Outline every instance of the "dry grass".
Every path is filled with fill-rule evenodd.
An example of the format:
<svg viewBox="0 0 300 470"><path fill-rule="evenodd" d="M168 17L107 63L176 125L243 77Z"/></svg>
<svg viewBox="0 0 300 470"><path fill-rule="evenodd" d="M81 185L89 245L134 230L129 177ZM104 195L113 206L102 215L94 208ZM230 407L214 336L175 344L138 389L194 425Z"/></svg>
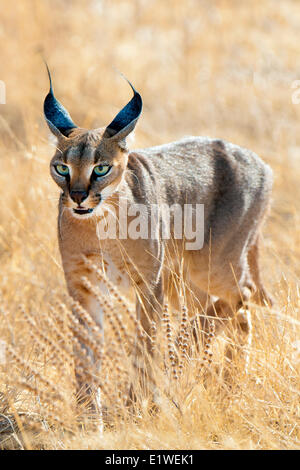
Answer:
<svg viewBox="0 0 300 470"><path fill-rule="evenodd" d="M7 365L2 361L0 372L0 391L4 394L0 405L1 447L115 449L299 449L299 333L300 215L299 166L300 144L300 106L292 103L292 82L300 78L298 69L300 9L297 0L240 2L233 0L109 1L19 0L9 7L5 0L1 0L1 78L7 86L7 105L0 105L0 174L1 196L0 219L1 295L0 339L7 342ZM147 146L174 140L188 134L221 137L254 150L272 166L275 176L272 211L264 230L262 263L265 281L277 301L273 309L252 307L254 334L250 354L249 375L245 374L242 358L237 354L230 368L232 385L229 389L220 377L224 361L220 342L215 342L213 357L200 366L203 356L183 349L178 360L174 342L180 323L167 312L163 324L164 332L152 331L160 352L159 366L156 371L163 394L160 414L151 415L142 399L134 414L125 407L124 400L131 372L129 354L133 336L134 321L126 306L115 297L114 311L108 304L106 342L101 352L104 364L101 379L108 423L101 438L85 419L88 403L77 410L74 406L74 358L72 354L73 332L85 336L85 329L71 318L56 239L57 189L50 178L48 168L51 152L47 128L43 121L42 103L48 88L47 78L40 52L46 57L53 72L56 92L80 126L93 127L107 124L128 97L128 87L113 70L115 66L131 79L144 98L144 111L136 132L136 147ZM96 348L97 330L89 338L91 348ZM83 372L88 369L86 360L81 353ZM21 429L17 435L12 433L11 426ZM168 340L160 341L159 336L164 334ZM123 323L127 329L116 328Z"/></svg>

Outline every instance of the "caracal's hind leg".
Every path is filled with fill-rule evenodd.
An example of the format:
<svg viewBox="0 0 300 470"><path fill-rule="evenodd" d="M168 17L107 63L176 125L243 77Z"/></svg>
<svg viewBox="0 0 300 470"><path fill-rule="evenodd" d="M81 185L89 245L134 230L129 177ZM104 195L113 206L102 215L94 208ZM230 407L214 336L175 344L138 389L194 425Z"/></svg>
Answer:
<svg viewBox="0 0 300 470"><path fill-rule="evenodd" d="M264 287L263 283L262 283L259 265L259 243L260 237L257 235L254 243L249 247L248 254L248 263L250 271L251 276L255 285L256 290L252 298L253 302L264 305L266 302L269 306L273 306L273 300Z"/></svg>
<svg viewBox="0 0 300 470"><path fill-rule="evenodd" d="M232 366L236 365L238 361L242 361L244 369L247 373L249 365L249 354L252 337L252 327L251 314L247 304L256 288L248 263L248 258L243 252L239 260L235 263L230 263L226 273L226 267L222 269L223 281L223 285L226 289L220 288L220 279L214 278L217 280L211 282L213 291L220 298L207 311L207 316L215 318L216 333L224 330L226 337L226 345L224 353L226 368L225 366L224 377L228 383Z"/></svg>
<svg viewBox="0 0 300 470"><path fill-rule="evenodd" d="M240 300L236 299L235 307L224 300L220 299L209 307L203 326L203 341L205 341L206 336L209 332L209 327L214 320L216 334L223 332L225 333L225 342L224 357L225 361L224 380L230 384L230 380L232 367L238 361L242 361L245 372L248 374L250 357L250 349L252 341L252 324L250 311Z"/></svg>
<svg viewBox="0 0 300 470"><path fill-rule="evenodd" d="M228 323L227 323L225 331L226 337L226 345L224 355L226 364L224 377L227 382L229 382L230 375L230 370L232 370L232 366L237 364L242 361L242 367L247 374L249 372L250 352L252 341L252 323L250 310L246 307L242 307Z"/></svg>
<svg viewBox="0 0 300 470"><path fill-rule="evenodd" d="M247 349L248 342L251 337L251 319L246 308L247 302L250 298L255 288L249 269L246 250L239 250L239 257L234 253L227 253L227 260L223 256L223 262L218 264L214 263L215 268L211 270L209 289L211 295L218 297L218 300L209 306L206 311L206 315L200 318L201 323L202 339L204 343L209 332L213 320L215 327L215 335L223 331L228 335L227 347L225 354L228 363L233 361L237 353L241 354L242 351ZM201 285L201 278L199 275L198 279L201 288L205 289L205 284ZM197 277L194 271L196 281Z"/></svg>

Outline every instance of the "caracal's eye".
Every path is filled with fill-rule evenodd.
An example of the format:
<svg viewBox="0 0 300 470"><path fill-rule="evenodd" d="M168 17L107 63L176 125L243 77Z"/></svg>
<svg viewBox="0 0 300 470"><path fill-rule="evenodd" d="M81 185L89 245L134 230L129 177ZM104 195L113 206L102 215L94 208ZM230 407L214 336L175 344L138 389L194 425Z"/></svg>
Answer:
<svg viewBox="0 0 300 470"><path fill-rule="evenodd" d="M68 166L61 164L59 164L55 166L55 168L58 174L62 176L66 176L69 175L69 170Z"/></svg>
<svg viewBox="0 0 300 470"><path fill-rule="evenodd" d="M106 165L96 165L98 166L94 167L94 174L99 177L105 176L110 171L111 167L112 166Z"/></svg>

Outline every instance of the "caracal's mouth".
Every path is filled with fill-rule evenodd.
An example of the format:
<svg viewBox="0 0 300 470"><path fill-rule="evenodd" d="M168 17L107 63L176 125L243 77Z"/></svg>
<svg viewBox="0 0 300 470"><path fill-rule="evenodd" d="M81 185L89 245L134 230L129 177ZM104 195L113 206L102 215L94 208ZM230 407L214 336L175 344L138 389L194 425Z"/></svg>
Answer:
<svg viewBox="0 0 300 470"><path fill-rule="evenodd" d="M88 214L92 213L94 209L92 208L87 209L83 208L79 208L81 207L74 209L72 210L77 214L81 215Z"/></svg>

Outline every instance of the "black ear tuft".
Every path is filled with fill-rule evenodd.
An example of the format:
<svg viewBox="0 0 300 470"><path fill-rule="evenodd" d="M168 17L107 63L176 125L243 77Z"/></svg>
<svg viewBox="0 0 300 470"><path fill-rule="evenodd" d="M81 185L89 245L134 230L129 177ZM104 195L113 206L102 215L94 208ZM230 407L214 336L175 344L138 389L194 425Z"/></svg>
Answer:
<svg viewBox="0 0 300 470"><path fill-rule="evenodd" d="M142 111L142 99L139 93L135 89L131 83L126 79L133 91L134 95L132 99L127 104L117 115L114 119L107 127L104 134L104 138L112 138L120 140L125 138L130 132L132 132Z"/></svg>
<svg viewBox="0 0 300 470"><path fill-rule="evenodd" d="M67 136L71 130L77 127L72 120L70 115L68 112L55 97L53 92L52 81L49 69L46 63L50 84L50 90L44 101L44 111L45 117L48 123L50 128L54 133L55 128L56 129L65 136Z"/></svg>

